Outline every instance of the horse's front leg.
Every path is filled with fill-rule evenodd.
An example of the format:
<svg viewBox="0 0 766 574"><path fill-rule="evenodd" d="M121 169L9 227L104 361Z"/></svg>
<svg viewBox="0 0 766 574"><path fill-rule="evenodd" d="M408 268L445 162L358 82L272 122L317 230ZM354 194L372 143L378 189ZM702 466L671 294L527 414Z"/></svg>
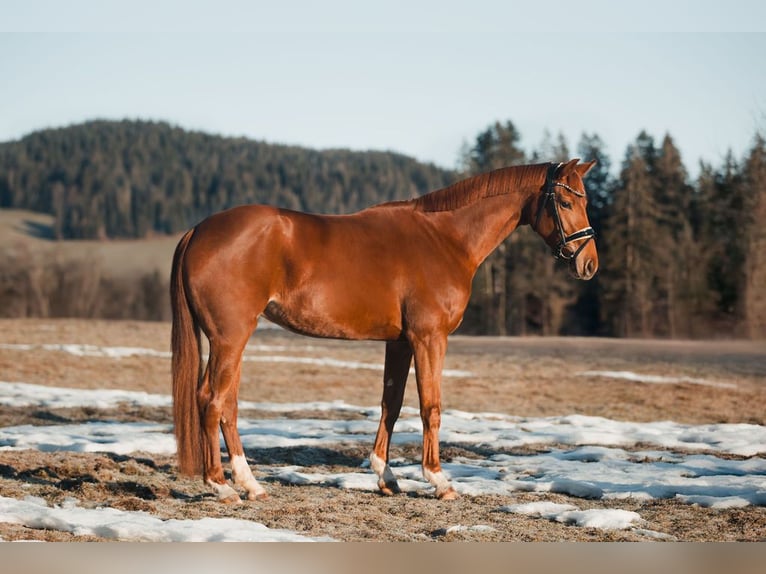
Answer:
<svg viewBox="0 0 766 574"><path fill-rule="evenodd" d="M447 345L447 335L440 333L430 333L422 336L412 335L411 342L414 354L417 383L420 405L420 413L423 426L423 452L422 467L424 477L434 486L437 498L444 500L456 499L458 495L441 469L439 454L439 441L438 436L441 419L441 377Z"/></svg>
<svg viewBox="0 0 766 574"><path fill-rule="evenodd" d="M378 486L383 494L390 495L400 492L397 481L388 464L390 442L394 425L399 416L403 400L407 378L412 360L412 350L408 341L391 341L386 344L383 394L381 404L381 417L374 445L373 451L370 456L371 469L378 475Z"/></svg>

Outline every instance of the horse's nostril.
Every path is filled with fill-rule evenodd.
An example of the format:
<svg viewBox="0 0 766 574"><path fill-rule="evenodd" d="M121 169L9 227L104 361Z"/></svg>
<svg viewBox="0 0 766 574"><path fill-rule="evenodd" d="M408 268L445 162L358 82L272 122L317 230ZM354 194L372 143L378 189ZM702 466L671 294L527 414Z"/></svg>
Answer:
<svg viewBox="0 0 766 574"><path fill-rule="evenodd" d="M587 277L588 276L589 277L593 275L595 271L594 266L593 260L589 259L585 264L584 270Z"/></svg>

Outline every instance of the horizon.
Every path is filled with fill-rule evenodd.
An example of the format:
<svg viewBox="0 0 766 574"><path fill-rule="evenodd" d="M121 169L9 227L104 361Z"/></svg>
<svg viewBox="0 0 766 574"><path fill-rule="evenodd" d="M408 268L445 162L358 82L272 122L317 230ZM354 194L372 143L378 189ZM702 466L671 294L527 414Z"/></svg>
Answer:
<svg viewBox="0 0 766 574"><path fill-rule="evenodd" d="M64 124L39 127L12 139L0 140L0 145L18 142L37 133L48 131L65 130L94 123L106 123L163 124L172 129L178 129L188 133L195 133L223 139L239 139L274 146L291 147L319 152L342 151L353 153L386 153L404 156L424 164L431 165L447 171L460 171L460 151L452 165L446 165L432 159L422 158L398 149L386 148L355 148L350 146L338 145L323 147L317 147L301 143L274 141L245 134L227 134L201 128L189 127L163 118L125 117L121 118L95 117ZM765 131L756 129L747 144L735 149L733 145L726 149L715 161L705 157L699 157L697 163L691 165L682 157L683 164L686 169L688 178L691 182L698 177L700 166L704 164L717 168L722 166L731 155L738 162L743 161L746 155L755 144L757 139L766 137ZM642 132L646 132L652 139L656 148L659 149L665 136L670 136L676 146L677 142L672 133L666 132L660 136L641 129L626 145L620 156L614 156L605 141L604 150L611 162L610 171L614 176L618 175L623 161L635 140ZM574 141L566 140L569 150L569 157L587 161L591 158L580 157L577 148L584 133ZM543 137L555 138L564 132L553 132L544 128ZM523 151L529 156L538 149L534 147L526 147L522 146ZM464 140L462 147L475 143ZM527 157L527 162L533 162L532 157Z"/></svg>

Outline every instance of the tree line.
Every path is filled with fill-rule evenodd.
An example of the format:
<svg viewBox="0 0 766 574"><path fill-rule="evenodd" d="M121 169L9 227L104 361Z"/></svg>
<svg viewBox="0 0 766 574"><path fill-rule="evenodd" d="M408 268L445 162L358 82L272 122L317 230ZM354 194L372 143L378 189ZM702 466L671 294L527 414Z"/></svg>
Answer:
<svg viewBox="0 0 766 574"><path fill-rule="evenodd" d="M643 131L628 147L616 172L598 134L584 134L573 152L563 136L547 134L539 145L525 150L513 121L492 123L462 149L458 170L447 170L391 152L320 151L186 131L164 123L96 121L66 128L36 132L18 141L0 144L0 207L23 208L53 214L56 238L137 238L182 231L213 212L243 203L264 203L313 212L348 213L385 201L414 197L471 175L507 165L580 158L599 161L586 178L589 218L597 234L601 271L590 283L569 278L565 266L552 258L543 242L527 227L515 231L482 265L474 278L473 293L461 330L478 334L551 335L561 334L675 338L725 336L766 338L766 148L763 137L757 136L743 159L729 153L721 165L701 164L698 177L692 182L670 134L658 141ZM166 318L166 307L148 304L162 288L162 278L148 277L137 284L138 294L123 293L141 318ZM113 315L102 310L111 297L101 297L102 305L80 315ZM0 287L15 284L0 272ZM37 301L33 308L51 308ZM79 314L70 308L61 314Z"/></svg>
<svg viewBox="0 0 766 574"><path fill-rule="evenodd" d="M168 298L168 276L155 270L148 270L138 274L118 277L107 271L102 260L90 253L79 258L63 257L54 252L29 249L22 245L0 250L0 317L13 318L42 317L64 317L169 321L171 314Z"/></svg>
<svg viewBox="0 0 766 574"><path fill-rule="evenodd" d="M227 138L183 130L162 122L120 121L95 121L64 128L38 131L18 141L0 144L0 207L24 208L54 215L54 237L62 239L142 238L158 233L180 232L212 213L243 203L261 203L313 212L346 213L356 211L377 202L414 197L452 182L453 173L392 152L355 152L341 149L320 151L291 146L277 145L241 138Z"/></svg>
<svg viewBox="0 0 766 574"><path fill-rule="evenodd" d="M467 330L477 333L557 335L561 334L680 338L723 337L765 338L766 330L766 141L758 134L744 158L738 159L729 151L721 167L702 162L699 176L692 182L671 136L666 134L659 143L643 130L628 147L616 177L611 174L611 160L597 134L583 134L573 155L563 137L547 134L540 146L528 153L518 145L522 137L511 121L489 125L463 153L464 173L477 173L505 165L539 161L563 161L574 155L599 161L585 178L589 217L597 235L601 271L587 284L569 279L563 265L547 255L547 249L528 227L516 231L485 263L475 277L473 307Z"/></svg>

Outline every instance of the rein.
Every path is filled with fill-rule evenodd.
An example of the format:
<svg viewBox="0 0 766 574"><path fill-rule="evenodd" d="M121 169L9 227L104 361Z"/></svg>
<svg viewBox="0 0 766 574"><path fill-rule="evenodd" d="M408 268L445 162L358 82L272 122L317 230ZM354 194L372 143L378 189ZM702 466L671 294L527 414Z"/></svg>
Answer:
<svg viewBox="0 0 766 574"><path fill-rule="evenodd" d="M564 230L555 196L555 187L561 187L580 197L585 197L584 193L578 191L566 184L555 180L556 173L563 164L552 164L548 168L545 183L543 187L543 196L539 206L535 222L534 229L538 229L541 218L549 202L553 205L553 216L556 229L560 237L558 245L552 249L553 256L561 260L574 261L584 248L595 236L595 231L589 226L567 235ZM582 238L587 238L574 252L567 254L563 251L567 245Z"/></svg>

